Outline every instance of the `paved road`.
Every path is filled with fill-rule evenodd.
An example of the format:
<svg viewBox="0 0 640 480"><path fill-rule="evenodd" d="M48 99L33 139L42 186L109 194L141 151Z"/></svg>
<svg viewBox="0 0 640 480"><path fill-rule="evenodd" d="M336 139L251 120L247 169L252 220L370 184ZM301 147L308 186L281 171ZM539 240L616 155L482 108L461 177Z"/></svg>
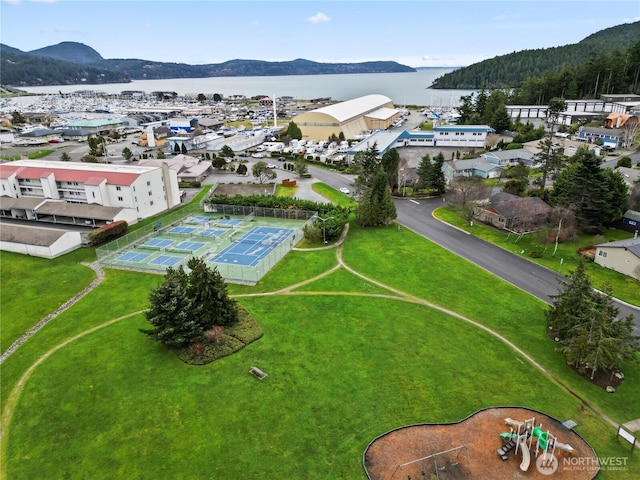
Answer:
<svg viewBox="0 0 640 480"><path fill-rule="evenodd" d="M566 278L557 273L469 234L448 225L433 218L432 213L434 209L442 205L442 201L438 199L429 199L418 204L404 200L395 200L398 214L397 221L437 244L483 268L527 292L546 302L551 302L550 295L557 294L560 286L559 280ZM633 314L636 325L633 332L640 336L640 310L617 301L616 305L620 310L620 316Z"/></svg>
<svg viewBox="0 0 640 480"><path fill-rule="evenodd" d="M560 281L566 277L544 267L538 265L523 257L514 254L435 219L432 215L433 210L442 205L442 200L436 198L415 202L408 200L395 200L398 214L397 220L401 224L439 245L483 268L510 283L546 302L551 302L550 296L556 294L561 286ZM345 186L352 189L351 184L353 177L310 166L310 174L335 188ZM633 333L640 336L640 309L615 301L621 316L633 314L636 325Z"/></svg>

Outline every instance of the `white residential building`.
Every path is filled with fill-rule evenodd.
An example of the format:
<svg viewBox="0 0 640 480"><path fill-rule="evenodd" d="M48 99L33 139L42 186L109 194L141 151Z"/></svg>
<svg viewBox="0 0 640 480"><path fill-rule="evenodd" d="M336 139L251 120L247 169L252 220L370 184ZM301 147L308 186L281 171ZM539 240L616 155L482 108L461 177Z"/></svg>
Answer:
<svg viewBox="0 0 640 480"><path fill-rule="evenodd" d="M69 203L123 208L132 210L138 220L158 214L179 204L180 196L176 172L170 169L166 163L156 166L139 166L61 162L32 160L21 160L0 165L0 197L50 199Z"/></svg>

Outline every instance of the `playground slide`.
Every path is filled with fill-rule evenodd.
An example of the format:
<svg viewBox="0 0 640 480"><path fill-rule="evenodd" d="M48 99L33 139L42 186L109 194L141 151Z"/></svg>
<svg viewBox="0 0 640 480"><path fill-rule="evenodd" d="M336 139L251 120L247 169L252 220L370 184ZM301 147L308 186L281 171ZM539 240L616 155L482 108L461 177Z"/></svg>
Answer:
<svg viewBox="0 0 640 480"><path fill-rule="evenodd" d="M522 436L519 440L519 448L522 453L522 461L520 465L521 471L527 471L529 467L530 463L530 453L527 444L526 445L527 440L526 436Z"/></svg>
<svg viewBox="0 0 640 480"><path fill-rule="evenodd" d="M574 450L572 446L568 444L566 444L559 442L556 441L555 443L555 447L562 450L569 452L573 452Z"/></svg>

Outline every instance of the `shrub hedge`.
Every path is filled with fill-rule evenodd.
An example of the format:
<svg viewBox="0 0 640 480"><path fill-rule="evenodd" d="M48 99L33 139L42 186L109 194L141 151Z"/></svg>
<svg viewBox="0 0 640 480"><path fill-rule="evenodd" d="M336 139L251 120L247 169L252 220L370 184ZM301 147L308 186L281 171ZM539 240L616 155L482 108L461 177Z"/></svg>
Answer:
<svg viewBox="0 0 640 480"><path fill-rule="evenodd" d="M99 244L116 237L123 235L128 230L128 223L123 220L107 224L91 231L87 236L92 245Z"/></svg>

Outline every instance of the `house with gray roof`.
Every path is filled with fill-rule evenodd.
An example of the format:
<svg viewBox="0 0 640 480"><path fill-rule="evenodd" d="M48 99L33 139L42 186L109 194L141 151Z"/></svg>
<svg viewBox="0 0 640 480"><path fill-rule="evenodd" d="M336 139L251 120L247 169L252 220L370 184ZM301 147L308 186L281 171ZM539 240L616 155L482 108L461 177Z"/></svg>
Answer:
<svg viewBox="0 0 640 480"><path fill-rule="evenodd" d="M534 161L534 157L533 153L526 149L522 148L523 149L503 150L499 150L483 153L480 157L492 164L498 165L504 167L516 165L521 162L530 167Z"/></svg>
<svg viewBox="0 0 640 480"><path fill-rule="evenodd" d="M493 164L482 158L476 158L478 159L462 160L455 160L444 162L442 169L447 184L451 184L457 177L462 177L477 176L483 178L500 178L503 168L497 165Z"/></svg>
<svg viewBox="0 0 640 480"><path fill-rule="evenodd" d="M82 234L78 231L70 231L31 225L11 225L0 229L0 250L13 252L21 254L51 259L67 253L80 247L82 243Z"/></svg>
<svg viewBox="0 0 640 480"><path fill-rule="evenodd" d="M581 141L585 141L589 143L596 143L613 148L624 147L623 143L624 137L622 130L611 128L591 127L581 126L579 129L577 139Z"/></svg>
<svg viewBox="0 0 640 480"><path fill-rule="evenodd" d="M640 238L634 238L610 242L596 245L595 263L633 278L640 280Z"/></svg>

